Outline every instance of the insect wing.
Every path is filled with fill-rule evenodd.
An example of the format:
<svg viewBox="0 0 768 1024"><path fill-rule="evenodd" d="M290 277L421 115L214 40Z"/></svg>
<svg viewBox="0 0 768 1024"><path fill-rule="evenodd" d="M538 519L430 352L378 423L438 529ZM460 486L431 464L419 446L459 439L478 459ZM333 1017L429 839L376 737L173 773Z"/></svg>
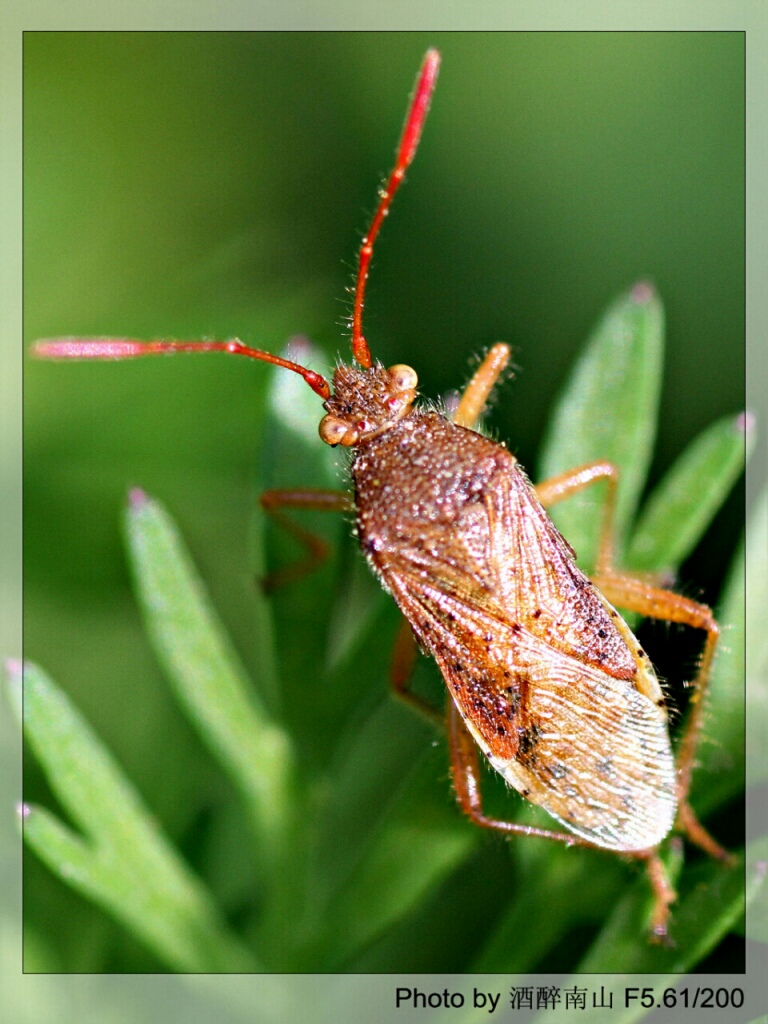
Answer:
<svg viewBox="0 0 768 1024"><path fill-rule="evenodd" d="M660 689L648 659L640 655L630 629L573 563L572 555L521 475L486 492L483 516L475 503L466 513L474 518L470 532L461 517L444 535L444 551L429 558L422 545L412 561L405 542L386 570L387 583L421 643L435 657L464 722L494 768L525 797L544 808L573 833L601 847L624 851L654 847L672 827L676 810L675 769ZM456 550L469 535L474 557L455 558Z"/></svg>

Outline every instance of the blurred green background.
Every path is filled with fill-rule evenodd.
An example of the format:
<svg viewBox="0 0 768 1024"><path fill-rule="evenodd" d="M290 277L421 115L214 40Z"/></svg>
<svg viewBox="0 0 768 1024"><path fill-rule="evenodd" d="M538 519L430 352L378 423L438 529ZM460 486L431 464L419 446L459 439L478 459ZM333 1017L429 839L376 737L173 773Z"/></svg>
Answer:
<svg viewBox="0 0 768 1024"><path fill-rule="evenodd" d="M744 406L744 40L739 33L354 34L28 33L25 40L25 338L102 333L140 337L232 337L277 351L291 334L307 334L328 353L322 373L348 348L343 326L357 246L375 202L375 185L389 169L408 94L424 49L433 44L443 51L442 73L420 152L378 244L367 302L366 334L376 357L415 365L425 395L436 397L466 381L471 357L499 338L512 343L519 372L495 405L492 425L535 476L537 441L574 354L609 301L641 277L653 280L665 304L669 334L655 479L705 425ZM25 365L25 653L51 670L114 751L164 825L202 875L216 875L211 807L236 816L235 800L174 704L151 658L133 601L117 525L126 490L136 484L162 499L178 520L245 663L257 645L250 605L254 579L247 551L260 455L259 408L269 370L242 361L208 357L113 364ZM27 857L25 912L37 970L148 970L157 965L134 941ZM738 493L726 506L680 579L687 593L713 601L744 520ZM27 797L53 803L33 765L28 766Z"/></svg>

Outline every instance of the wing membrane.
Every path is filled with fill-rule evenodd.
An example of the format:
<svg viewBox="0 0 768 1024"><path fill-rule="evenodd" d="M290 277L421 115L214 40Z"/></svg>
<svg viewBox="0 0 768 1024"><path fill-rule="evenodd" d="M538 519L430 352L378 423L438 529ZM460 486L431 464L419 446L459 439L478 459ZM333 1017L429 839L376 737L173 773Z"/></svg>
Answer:
<svg viewBox="0 0 768 1024"><path fill-rule="evenodd" d="M632 632L573 563L571 552L536 501L514 486L503 486L470 507L473 531L460 521L444 535L440 550L430 553L417 544L418 557L410 558L405 542L386 568L386 581L422 645L435 657L463 720L495 769L526 798L540 805L573 832L602 847L628 851L653 847L671 828L676 810L675 771L659 686L647 660L632 653Z"/></svg>

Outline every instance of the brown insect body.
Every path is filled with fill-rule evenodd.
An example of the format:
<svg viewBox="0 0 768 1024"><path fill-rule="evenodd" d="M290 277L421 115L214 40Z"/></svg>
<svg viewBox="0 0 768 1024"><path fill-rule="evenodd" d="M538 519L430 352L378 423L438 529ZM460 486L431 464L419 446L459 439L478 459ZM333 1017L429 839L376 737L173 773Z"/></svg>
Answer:
<svg viewBox="0 0 768 1024"><path fill-rule="evenodd" d="M574 833L599 846L622 851L645 850L657 844L672 828L676 807L675 771L661 691L652 667L623 620L574 563L574 552L555 528L514 456L504 446L413 403L415 375L404 367L358 370L343 366L334 374L334 395L326 403L331 422L356 437L352 465L359 542L374 572L405 614L423 650L433 654L464 722L494 768L523 796L540 805ZM409 404L396 401L402 377L407 377Z"/></svg>

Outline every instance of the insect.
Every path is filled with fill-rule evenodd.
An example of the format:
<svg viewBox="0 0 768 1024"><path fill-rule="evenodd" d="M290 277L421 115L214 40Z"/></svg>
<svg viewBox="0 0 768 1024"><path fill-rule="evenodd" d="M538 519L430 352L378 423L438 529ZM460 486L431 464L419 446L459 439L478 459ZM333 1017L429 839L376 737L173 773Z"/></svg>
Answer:
<svg viewBox="0 0 768 1024"><path fill-rule="evenodd" d="M467 386L452 417L417 404L417 372L403 363L387 368L373 359L362 329L366 284L376 236L416 151L436 82L440 58L432 49L424 57L392 170L360 252L351 322L353 363L339 365L330 382L314 370L239 342L141 341L121 338L56 338L37 342L35 355L50 359L116 359L177 352L226 352L268 362L299 374L325 404L319 431L324 443L350 449L353 493L313 490L270 491L262 496L262 506L302 543L307 557L270 582L285 582L312 567L324 556L321 544L284 514L287 508L354 512L360 545L371 568L404 614L390 673L395 692L429 718L443 717L408 689L417 644L435 658L449 691L449 737L454 785L461 808L477 825L507 834L523 834L602 849L645 860L655 899L651 930L663 938L674 893L659 855L659 846L674 826L709 854L724 860L728 855L697 821L688 799L704 696L720 632L709 608L616 569L613 558L613 516L619 472L608 462L591 463L533 486L507 448L473 429L510 357L508 345L494 344ZM707 634L676 764L673 757L665 701L651 663L614 605L649 616L684 623ZM590 580L576 566L574 552L553 525L544 509L602 480L607 492L596 573ZM487 817L482 804L478 747L495 770L526 799L544 808L562 827L550 830Z"/></svg>

